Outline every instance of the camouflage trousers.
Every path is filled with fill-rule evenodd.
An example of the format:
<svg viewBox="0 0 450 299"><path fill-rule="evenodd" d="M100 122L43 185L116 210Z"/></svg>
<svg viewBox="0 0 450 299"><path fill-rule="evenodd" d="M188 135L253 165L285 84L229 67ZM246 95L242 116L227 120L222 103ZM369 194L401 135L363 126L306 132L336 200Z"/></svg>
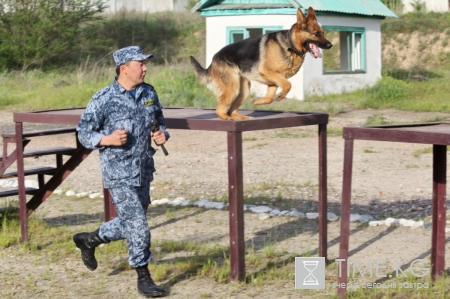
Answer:
<svg viewBox="0 0 450 299"><path fill-rule="evenodd" d="M117 217L101 225L99 235L106 243L118 240L126 239L129 256L129 264L134 268L146 265L151 261L150 242L151 235L146 216L147 209L150 203L149 183L139 187L133 186L127 186L109 189L112 196L112 202L114 205L117 213Z"/></svg>

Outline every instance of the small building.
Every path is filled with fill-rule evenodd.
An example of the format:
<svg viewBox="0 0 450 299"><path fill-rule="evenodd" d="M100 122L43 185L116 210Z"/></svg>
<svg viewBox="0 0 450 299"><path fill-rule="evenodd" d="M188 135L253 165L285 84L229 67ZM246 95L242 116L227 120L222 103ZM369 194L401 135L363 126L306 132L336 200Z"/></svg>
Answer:
<svg viewBox="0 0 450 299"><path fill-rule="evenodd" d="M206 19L206 56L205 67L209 66L215 53L228 44L250 37L258 36L273 31L289 29L296 21L297 8L301 8L306 15L308 7L313 7L316 13L318 21L325 31L325 37L335 45L329 50L322 50L323 59L315 59L308 54L299 72L291 78L292 88L287 97L303 100L306 93L319 95L353 90L374 84L381 76L381 19L397 16L379 0L252 0L202 0L192 8L192 12L200 12ZM252 82L252 92L259 96L265 94L266 86L256 82Z"/></svg>
<svg viewBox="0 0 450 299"><path fill-rule="evenodd" d="M105 3L108 7L105 11L105 13L115 13L122 10L141 12L147 12L152 13L166 11L182 11L186 10L189 0L106 0Z"/></svg>

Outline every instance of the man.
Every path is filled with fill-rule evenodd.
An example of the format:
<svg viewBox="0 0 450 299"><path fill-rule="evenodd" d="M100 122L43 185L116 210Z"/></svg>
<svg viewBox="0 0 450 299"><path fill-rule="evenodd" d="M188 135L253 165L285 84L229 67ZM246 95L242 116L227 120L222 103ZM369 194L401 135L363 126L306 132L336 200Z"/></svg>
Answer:
<svg viewBox="0 0 450 299"><path fill-rule="evenodd" d="M73 240L81 252L83 262L92 271L97 268L97 262L94 254L95 248L102 243L126 239L129 256L129 264L136 269L138 277L138 292L148 297L159 297L165 295L166 291L154 283L148 269L148 263L152 260L150 249L150 232L146 216L146 212L150 202L149 188L155 171L153 157L155 149L151 147L151 137L159 145L164 144L169 137L165 124L161 106L156 92L152 86L144 82L147 69L146 62L153 54L143 54L142 49L136 46L131 46L116 51L113 55L116 66L117 76L111 85L97 92L89 102L77 128L79 141L88 149L99 149L102 174L104 186L112 194L112 202L115 206L117 213L117 217L101 225L99 229L90 233L84 232L73 235ZM154 119L158 121L160 131L151 132L151 123Z"/></svg>

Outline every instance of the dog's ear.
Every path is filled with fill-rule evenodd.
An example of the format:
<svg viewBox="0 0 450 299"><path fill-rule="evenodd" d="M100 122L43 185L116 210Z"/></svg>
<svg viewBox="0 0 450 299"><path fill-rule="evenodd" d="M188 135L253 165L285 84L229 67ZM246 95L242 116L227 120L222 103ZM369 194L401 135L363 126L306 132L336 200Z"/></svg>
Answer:
<svg viewBox="0 0 450 299"><path fill-rule="evenodd" d="M308 20L311 21L317 21L316 15L314 9L311 7L309 7L307 15Z"/></svg>
<svg viewBox="0 0 450 299"><path fill-rule="evenodd" d="M307 22L306 17L300 8L298 8L297 13L297 25L298 29L303 30L305 30L307 27ZM309 14L308 15L309 17Z"/></svg>

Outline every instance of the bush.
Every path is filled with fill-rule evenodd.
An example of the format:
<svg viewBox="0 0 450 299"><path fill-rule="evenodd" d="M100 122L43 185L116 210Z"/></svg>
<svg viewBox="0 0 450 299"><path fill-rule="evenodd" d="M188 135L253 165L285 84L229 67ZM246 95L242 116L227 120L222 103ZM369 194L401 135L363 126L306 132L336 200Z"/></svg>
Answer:
<svg viewBox="0 0 450 299"><path fill-rule="evenodd" d="M448 29L450 25L450 12L429 12L420 11L416 12L411 12L403 15L398 18L387 18L381 22L381 30L383 34L383 38L391 38L401 33L406 34L410 34L416 31L425 34L445 33L448 35L450 32Z"/></svg>
<svg viewBox="0 0 450 299"><path fill-rule="evenodd" d="M189 62L189 55L193 55L202 60L206 46L205 45L205 19L198 14L192 14L189 12L164 12L152 13L128 11L119 11L121 12L107 16L103 22L97 22L94 26L89 29L96 35L98 39L102 39L104 45L109 51L132 45L137 45L143 48L145 52L153 53L152 63L168 65L179 62ZM98 49L92 54L96 57L101 57L105 55L105 49Z"/></svg>
<svg viewBox="0 0 450 299"><path fill-rule="evenodd" d="M37 7L20 7L19 0L9 0L10 6L14 6L14 10L9 11L0 3L0 72L5 70L24 70L32 66L46 70L78 65L83 64L87 61L93 61L100 66L112 64L112 53L120 48L132 45L141 46L145 52L154 53L152 63L168 65L168 64L189 62L189 55L193 55L200 61L204 60L205 52L205 20L200 14L166 12L152 13L128 11L123 10L115 14L103 15L96 15L105 8L100 0L89 0L63 1L72 4L70 8L66 6L60 7L63 0L23 0L24 3L38 2Z"/></svg>
<svg viewBox="0 0 450 299"><path fill-rule="evenodd" d="M192 70L191 69L187 70L172 67L168 68L159 67L154 74L150 74L147 81L151 84L154 85L160 99L164 106L202 107L213 108L217 106L217 101L212 91L208 90L205 86L198 83Z"/></svg>
<svg viewBox="0 0 450 299"><path fill-rule="evenodd" d="M408 86L406 82L389 77L384 77L375 84L375 85L366 89L366 93L370 100L370 106L373 108L389 107L393 108L396 107L396 103L400 100L407 98L410 94Z"/></svg>
<svg viewBox="0 0 450 299"><path fill-rule="evenodd" d="M93 35L87 35L87 30L82 30L82 26L88 26L90 22L103 18L95 14L102 12L105 7L103 0L72 0L68 1L60 0L2 0L0 4L0 70L11 69L26 69L33 65L40 67L46 62L55 62L64 60L67 55L83 48L84 44L94 44L99 42L93 39Z"/></svg>

